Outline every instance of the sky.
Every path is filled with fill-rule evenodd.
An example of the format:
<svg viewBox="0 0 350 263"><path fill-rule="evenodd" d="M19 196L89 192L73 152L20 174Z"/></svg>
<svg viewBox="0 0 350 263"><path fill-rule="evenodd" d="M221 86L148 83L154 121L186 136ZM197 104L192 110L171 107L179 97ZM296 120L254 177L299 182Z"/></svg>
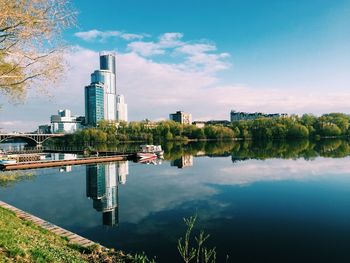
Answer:
<svg viewBox="0 0 350 263"><path fill-rule="evenodd" d="M219 1L209 0L149 0L110 1L73 0L73 4L78 11L77 26L64 32L64 39L71 47L64 56L69 68L64 79L43 92L30 88L26 101L20 104L10 104L7 97L0 97L0 127L5 131L32 131L42 124L49 124L51 115L64 108L71 109L74 115L84 115L84 87L90 83L90 75L98 66L100 51L113 51L117 53L117 93L125 96L131 121L167 119L170 113L180 110L191 113L194 120L228 119L231 109L238 111L299 114L310 113L318 115L330 112L341 112L350 113L350 8L350 1L340 0L335 1L313 0L304 1L290 0L223 0Z"/></svg>

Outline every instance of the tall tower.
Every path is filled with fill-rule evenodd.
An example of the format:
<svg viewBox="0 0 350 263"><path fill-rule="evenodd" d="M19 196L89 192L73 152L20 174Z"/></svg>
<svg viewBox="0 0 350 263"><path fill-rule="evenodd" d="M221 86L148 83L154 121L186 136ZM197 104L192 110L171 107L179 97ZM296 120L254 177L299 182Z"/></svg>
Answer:
<svg viewBox="0 0 350 263"><path fill-rule="evenodd" d="M100 119L95 118L95 121L89 121L89 116L93 115L88 113L95 111L97 111L90 107L92 105L97 105L97 103L89 103L88 100L93 100L93 98L87 97L87 91L88 87L96 86L103 87L103 109L100 104L100 111L103 111L103 115L102 119L110 121L116 121L117 108L116 79L116 57L114 53L100 52L100 69L94 71L91 75L91 84L85 88L85 111L87 119L87 124L95 127Z"/></svg>
<svg viewBox="0 0 350 263"><path fill-rule="evenodd" d="M127 104L125 102L124 96L122 95L118 95L117 98L117 115L116 117L117 121L128 121L128 119L127 114L128 116L127 108Z"/></svg>

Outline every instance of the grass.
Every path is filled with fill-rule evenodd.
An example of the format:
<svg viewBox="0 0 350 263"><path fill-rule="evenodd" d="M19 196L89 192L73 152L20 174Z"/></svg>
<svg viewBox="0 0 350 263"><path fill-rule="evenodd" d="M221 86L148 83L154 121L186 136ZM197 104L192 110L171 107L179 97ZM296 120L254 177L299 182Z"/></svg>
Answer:
<svg viewBox="0 0 350 263"><path fill-rule="evenodd" d="M16 182L18 181L32 179L35 175L34 173L21 171L10 171L6 172L0 172L0 186L3 187L7 187L12 185Z"/></svg>
<svg viewBox="0 0 350 263"><path fill-rule="evenodd" d="M87 248L74 244L70 244L67 239L59 236L29 221L18 218L15 213L0 206L0 262L85 262L118 262L122 263L127 262L143 263L154 262L148 259L146 255L142 254L130 255L126 255L121 252L111 249L107 249L97 244Z"/></svg>

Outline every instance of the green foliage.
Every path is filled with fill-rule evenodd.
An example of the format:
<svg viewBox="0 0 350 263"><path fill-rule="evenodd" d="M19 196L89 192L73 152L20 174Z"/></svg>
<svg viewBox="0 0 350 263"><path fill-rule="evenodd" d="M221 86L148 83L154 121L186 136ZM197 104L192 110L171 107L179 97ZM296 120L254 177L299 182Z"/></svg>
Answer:
<svg viewBox="0 0 350 263"><path fill-rule="evenodd" d="M119 123L104 121L99 122L98 127L94 128L87 128L55 141L59 145L93 145L102 143L115 144L122 142L147 142L151 143L156 142L198 140L218 140L216 141L231 140L236 138L245 139L251 139L261 141L267 140L286 139L314 138L331 137L350 136L350 116L339 113L331 113L317 117L313 115L305 114L301 117L294 115L282 118L261 118L254 120L248 120L236 121L226 126L220 125L207 125L203 128L199 128L194 125L185 125L172 121L151 122L147 120L141 122Z"/></svg>
<svg viewBox="0 0 350 263"><path fill-rule="evenodd" d="M193 228L194 228L197 217L191 217L189 218L184 218L184 221L187 227L184 237L181 237L178 241L178 250L184 262L187 263L194 261L197 263L201 263L216 262L216 248L207 249L204 244L210 235L204 233L204 231L200 231L199 235L194 238L193 241L192 234ZM191 244L195 243L195 245Z"/></svg>

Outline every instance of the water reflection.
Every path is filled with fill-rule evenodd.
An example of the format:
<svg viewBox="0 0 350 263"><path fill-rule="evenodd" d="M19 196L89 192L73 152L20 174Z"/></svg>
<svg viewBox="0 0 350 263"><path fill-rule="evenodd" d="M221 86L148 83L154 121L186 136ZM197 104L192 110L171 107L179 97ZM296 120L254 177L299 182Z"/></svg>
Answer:
<svg viewBox="0 0 350 263"><path fill-rule="evenodd" d="M171 166L177 166L179 168L184 168L193 166L193 155L185 155L178 159L176 159L171 161Z"/></svg>
<svg viewBox="0 0 350 263"><path fill-rule="evenodd" d="M119 206L118 201L118 184L126 184L126 178L129 172L128 164L127 160L123 162L91 165L86 166L86 193L87 197L93 199L93 208L97 211L102 213L102 221L103 225L114 226L119 224L119 215L118 210Z"/></svg>
<svg viewBox="0 0 350 263"><path fill-rule="evenodd" d="M231 156L232 162L242 161L251 159L264 160L272 158L293 159L302 158L306 160L312 160L319 156L324 157L337 158L350 156L350 145L348 140L334 139L324 139L326 140L315 141L305 140L283 141L267 141L263 142L251 141L237 141L215 142L191 142L186 144L174 142L165 143L163 147L165 151L164 158L173 162L174 166L183 166L181 164L184 160L184 156L194 155L195 156L224 157Z"/></svg>

